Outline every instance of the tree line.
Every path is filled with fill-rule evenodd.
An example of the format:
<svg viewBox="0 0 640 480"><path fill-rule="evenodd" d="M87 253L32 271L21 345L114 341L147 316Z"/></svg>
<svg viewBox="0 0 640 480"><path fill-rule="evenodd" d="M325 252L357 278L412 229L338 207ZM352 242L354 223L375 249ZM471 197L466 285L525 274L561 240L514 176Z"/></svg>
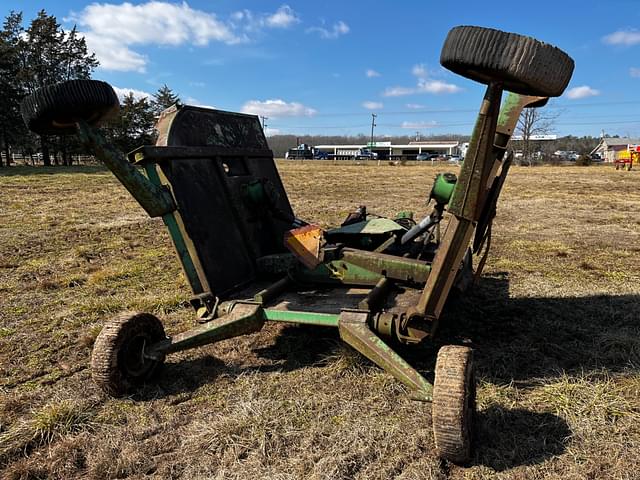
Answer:
<svg viewBox="0 0 640 480"><path fill-rule="evenodd" d="M38 136L28 131L20 116L20 101L27 95L42 87L68 80L89 79L99 63L94 54L89 52L84 37L78 34L75 25L69 32L63 29L55 17L41 10L28 26L23 26L23 13L11 11L4 20L0 34L0 153L0 167L10 164L13 152L33 158L36 152L44 165L70 165L74 154L85 154L74 136ZM122 98L120 115L105 125L103 131L108 139L126 153L141 144L153 143L155 118L166 108L181 101L167 85L163 86L149 98L136 98L131 91Z"/></svg>

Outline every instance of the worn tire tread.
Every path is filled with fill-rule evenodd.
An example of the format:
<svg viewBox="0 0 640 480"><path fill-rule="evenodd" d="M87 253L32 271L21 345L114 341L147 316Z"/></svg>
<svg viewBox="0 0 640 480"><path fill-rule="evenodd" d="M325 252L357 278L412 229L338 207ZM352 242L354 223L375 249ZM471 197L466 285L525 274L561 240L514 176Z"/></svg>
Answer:
<svg viewBox="0 0 640 480"><path fill-rule="evenodd" d="M446 68L465 77L486 84L492 81L503 81L505 89L519 94L550 97L560 96L570 81L574 67L574 62L570 56L556 47L533 38L521 35L488 28L472 26L459 26L450 30L441 51L440 63Z"/></svg>
<svg viewBox="0 0 640 480"><path fill-rule="evenodd" d="M469 347L451 345L442 347L438 352L433 393L432 418L435 443L438 454L441 458L460 464L468 462L471 452L471 438L473 409L475 408L475 388L473 370L473 352Z"/></svg>
<svg viewBox="0 0 640 480"><path fill-rule="evenodd" d="M153 373L160 361L156 362L145 377L137 379L127 377L123 372L119 363L120 349L132 330L144 329L154 341L159 341L165 338L164 329L159 319L151 314L138 312L125 312L107 322L96 339L93 348L91 360L91 371L94 382L107 394L116 397L122 396L136 386L139 381L143 381Z"/></svg>
<svg viewBox="0 0 640 480"><path fill-rule="evenodd" d="M23 99L21 106L21 113L24 121L28 128L36 133L44 135L76 133L75 122L80 119L91 125L96 125L117 112L119 108L119 100L113 88L106 82L94 80L72 80L43 87Z"/></svg>

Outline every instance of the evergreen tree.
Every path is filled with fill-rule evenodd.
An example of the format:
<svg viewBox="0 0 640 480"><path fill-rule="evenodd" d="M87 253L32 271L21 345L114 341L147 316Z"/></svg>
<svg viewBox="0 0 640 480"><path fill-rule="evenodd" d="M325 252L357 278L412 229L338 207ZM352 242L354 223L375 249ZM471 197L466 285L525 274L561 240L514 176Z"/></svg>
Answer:
<svg viewBox="0 0 640 480"><path fill-rule="evenodd" d="M70 32L66 33L57 22L55 16L48 15L45 10L41 10L36 18L32 20L24 35L18 42L18 48L21 59L21 67L18 77L27 93L31 93L41 87L72 79L88 79L98 64L95 54L88 54L85 38L78 36L75 26ZM46 138L41 136L41 145L44 164L50 165L49 143ZM56 143L61 146L63 163L68 164L68 140L63 140Z"/></svg>
<svg viewBox="0 0 640 480"><path fill-rule="evenodd" d="M23 89L18 79L20 75L20 58L18 48L22 31L22 14L12 11L6 18L0 34L0 148L5 154L7 165L11 162L11 145L27 138L28 134L20 115L20 100L23 95ZM0 167L4 165L0 155Z"/></svg>
<svg viewBox="0 0 640 480"><path fill-rule="evenodd" d="M174 105L175 104L179 106L181 103L179 96L172 91L165 83L163 86L159 88L157 92L153 94L152 107L155 115L159 116L162 111Z"/></svg>
<svg viewBox="0 0 640 480"><path fill-rule="evenodd" d="M129 92L123 99L121 103L120 114L119 118L112 120L105 128L105 132L109 141L110 141L120 150L124 152L128 152L142 145L153 143L154 128L154 111L150 102L145 98L135 99L133 92Z"/></svg>

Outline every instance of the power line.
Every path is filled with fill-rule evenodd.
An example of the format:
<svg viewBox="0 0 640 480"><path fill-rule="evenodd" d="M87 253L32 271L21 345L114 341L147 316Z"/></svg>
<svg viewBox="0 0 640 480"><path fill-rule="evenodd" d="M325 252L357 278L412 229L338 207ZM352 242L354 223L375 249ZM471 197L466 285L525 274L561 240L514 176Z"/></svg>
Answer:
<svg viewBox="0 0 640 480"><path fill-rule="evenodd" d="M551 104L547 105L544 109L568 109L576 107L593 107L640 104L640 100L628 100L624 101L595 102L577 103L573 103ZM428 109L423 109L385 111L384 115L419 115L427 113L437 113L441 114L458 113L478 113L478 108L468 109ZM366 113L361 111L359 112L334 112L316 113L314 117L331 117L354 116L361 116Z"/></svg>

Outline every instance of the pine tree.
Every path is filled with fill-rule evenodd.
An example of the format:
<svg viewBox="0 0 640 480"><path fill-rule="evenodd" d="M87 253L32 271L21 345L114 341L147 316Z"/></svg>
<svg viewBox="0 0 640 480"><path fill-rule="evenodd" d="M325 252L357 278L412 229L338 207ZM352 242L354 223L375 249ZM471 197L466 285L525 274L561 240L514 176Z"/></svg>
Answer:
<svg viewBox="0 0 640 480"><path fill-rule="evenodd" d="M153 94L153 99L151 103L155 115L159 116L162 111L174 105L174 104L179 106L181 103L179 96L172 91L165 83L163 86L159 88L157 92Z"/></svg>
<svg viewBox="0 0 640 480"><path fill-rule="evenodd" d="M23 88L17 80L20 74L20 60L18 47L22 31L22 14L12 11L6 18L0 34L0 148L5 154L7 166L11 160L11 145L27 137L28 133L22 121L20 114L20 100L23 95ZM0 155L0 167L4 166Z"/></svg>
<svg viewBox="0 0 640 480"><path fill-rule="evenodd" d="M20 71L17 78L28 94L41 87L72 79L87 79L99 64L94 54L89 54L84 37L79 36L75 27L68 33L63 30L57 22L56 17L47 14L45 10L41 10L25 31L18 43L18 48L20 59ZM41 145L44 165L50 165L49 143L46 137L41 137ZM68 140L56 141L62 150L63 163L68 164Z"/></svg>
<svg viewBox="0 0 640 480"><path fill-rule="evenodd" d="M120 114L119 118L112 120L105 128L105 132L109 141L113 143L118 149L124 152L128 152L136 148L141 145L153 143L154 112L151 103L145 98L135 99L133 92L129 92L122 100L120 110Z"/></svg>

